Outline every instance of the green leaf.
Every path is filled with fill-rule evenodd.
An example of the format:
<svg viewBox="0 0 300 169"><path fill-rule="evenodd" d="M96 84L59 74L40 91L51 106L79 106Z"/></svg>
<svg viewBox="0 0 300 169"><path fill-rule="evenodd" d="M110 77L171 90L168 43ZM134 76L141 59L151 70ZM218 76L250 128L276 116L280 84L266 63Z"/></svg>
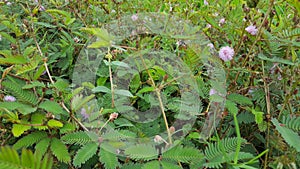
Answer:
<svg viewBox="0 0 300 169"><path fill-rule="evenodd" d="M77 153L74 158L73 162L74 166L79 167L83 164L93 156L95 155L98 149L98 145L95 143L89 143L87 144L86 144L80 148L77 152Z"/></svg>
<svg viewBox="0 0 300 169"><path fill-rule="evenodd" d="M9 40L11 43L16 44L16 42L15 38L14 38L8 34L4 32L1 31L0 34L1 36Z"/></svg>
<svg viewBox="0 0 300 169"><path fill-rule="evenodd" d="M46 10L46 12L54 14L59 14L65 17L70 18L71 16L72 15L68 12L62 10L54 9L50 9Z"/></svg>
<svg viewBox="0 0 300 169"><path fill-rule="evenodd" d="M80 131L77 132L71 133L65 135L61 137L61 139L64 143L69 144L84 145L94 140L89 136L93 135L86 132Z"/></svg>
<svg viewBox="0 0 300 169"><path fill-rule="evenodd" d="M136 145L126 148L124 153L133 159L140 160L149 160L157 158L158 153L156 149L151 145L139 144L140 145Z"/></svg>
<svg viewBox="0 0 300 169"><path fill-rule="evenodd" d="M52 138L51 145L50 147L52 152L57 158L59 161L67 163L70 162L71 158L68 152L68 150L65 144L63 144L60 140L56 138Z"/></svg>
<svg viewBox="0 0 300 169"><path fill-rule="evenodd" d="M147 92L151 92L155 90L155 88L151 86L152 87L144 87L140 90L136 93L138 94L142 94Z"/></svg>
<svg viewBox="0 0 300 169"><path fill-rule="evenodd" d="M25 103L15 102L0 102L0 109L6 109L11 111L16 110L18 110L21 114L26 115L31 113L35 111L36 111L36 107L32 107L31 105L23 104Z"/></svg>
<svg viewBox="0 0 300 169"><path fill-rule="evenodd" d="M170 163L172 162L164 161L160 161L160 163L162 167L162 169L183 169L179 166L177 166L179 165L175 163L177 162Z"/></svg>
<svg viewBox="0 0 300 169"><path fill-rule="evenodd" d="M42 155L43 155L47 152L48 148L50 145L50 143L51 139L47 137L43 139L37 143L35 147L35 151L37 151Z"/></svg>
<svg viewBox="0 0 300 169"><path fill-rule="evenodd" d="M17 124L13 124L12 131L12 132L14 136L14 137L18 137L24 133L26 131L32 128L30 127L32 126L27 125Z"/></svg>
<svg viewBox="0 0 300 169"><path fill-rule="evenodd" d="M232 101L238 104L245 105L251 105L253 104L251 100L250 98L249 100L249 98L242 95L235 93L233 93L229 95L228 94L227 99L230 99L228 100Z"/></svg>
<svg viewBox="0 0 300 169"><path fill-rule="evenodd" d="M133 93L137 93L136 92L140 86L141 85L140 80L140 76L137 74L135 75L134 76L131 80L130 83L130 91L132 91Z"/></svg>
<svg viewBox="0 0 300 169"><path fill-rule="evenodd" d="M108 88L104 86L99 86L95 87L93 90L92 88L92 92L96 93L100 92L107 93L111 93L111 90Z"/></svg>
<svg viewBox="0 0 300 169"><path fill-rule="evenodd" d="M149 162L144 165L143 165L142 169L160 169L160 165L159 161L153 161Z"/></svg>
<svg viewBox="0 0 300 169"><path fill-rule="evenodd" d="M269 58L263 54L261 52L259 55L258 53L258 58L260 58L260 59L268 61L277 63L281 63L289 65L296 65L294 63L289 60L284 59L280 58L272 57L274 58Z"/></svg>
<svg viewBox="0 0 300 169"><path fill-rule="evenodd" d="M133 97L133 96L130 91L121 89L117 89L113 92L117 95L120 95L129 97Z"/></svg>
<svg viewBox="0 0 300 169"><path fill-rule="evenodd" d="M62 134L75 131L76 127L76 125L75 124L70 122L66 122L63 126L64 127L60 128L60 133Z"/></svg>
<svg viewBox="0 0 300 169"><path fill-rule="evenodd" d="M38 126L33 126L33 128L40 130L44 130L49 128L45 125L43 125L44 123L44 121L48 120L46 119L46 115L43 113L34 113L31 117L31 124L35 124ZM43 126L40 126L41 125Z"/></svg>
<svg viewBox="0 0 300 169"><path fill-rule="evenodd" d="M129 68L129 65L126 63L119 61L112 61L111 64L114 65L122 67Z"/></svg>
<svg viewBox="0 0 300 169"><path fill-rule="evenodd" d="M251 113L255 115L255 120L256 124L260 124L263 123L263 117L264 113L259 111L256 111L256 110L252 108L251 112L253 112Z"/></svg>
<svg viewBox="0 0 300 169"><path fill-rule="evenodd" d="M68 115L59 104L53 101L47 100L46 100L40 104L39 107L40 108L44 109L45 110L54 114L55 115L63 114L64 115Z"/></svg>
<svg viewBox="0 0 300 169"><path fill-rule="evenodd" d="M34 24L48 28L55 28L58 26L54 25L44 22L34 22Z"/></svg>
<svg viewBox="0 0 300 169"><path fill-rule="evenodd" d="M36 47L32 46L29 46L28 48L27 46L23 53L23 56L26 58L28 58L30 55L36 51Z"/></svg>
<svg viewBox="0 0 300 169"><path fill-rule="evenodd" d="M37 87L45 87L45 84L41 82L37 81L31 81L30 83L23 86L22 89L29 89Z"/></svg>
<svg viewBox="0 0 300 169"><path fill-rule="evenodd" d="M50 157L47 155L44 156L36 152L33 154L31 150L22 149L21 157L19 156L17 151L14 149L10 147L6 146L7 147L1 147L0 150L0 169L51 169L52 167L53 161L52 157Z"/></svg>
<svg viewBox="0 0 300 169"><path fill-rule="evenodd" d="M16 165L20 164L20 159L16 150L8 146L4 146L6 147L1 147L0 150L0 162L4 162L14 164L18 164ZM2 168L4 169L4 167Z"/></svg>
<svg viewBox="0 0 300 169"><path fill-rule="evenodd" d="M89 96L87 96L83 98L83 95L79 94L79 95L74 96L72 100L72 108L74 112L75 110L75 112L81 108L96 96L93 94Z"/></svg>
<svg viewBox="0 0 300 169"><path fill-rule="evenodd" d="M26 168L29 167L27 168L33 167L33 166L35 162L34 160L32 151L29 151L25 149L22 149L21 160L22 166Z"/></svg>
<svg viewBox="0 0 300 169"><path fill-rule="evenodd" d="M101 147L99 154L100 158L100 162L104 163L105 169L115 169L119 166L118 159L115 153L111 153L110 151L105 150L105 148Z"/></svg>
<svg viewBox="0 0 300 169"><path fill-rule="evenodd" d="M273 117L272 122L276 127L276 128L282 136L287 143L292 147L293 147L298 151L296 152L300 152L300 145L299 143L300 137L297 133L290 129L282 126L280 125L277 119L274 118Z"/></svg>
<svg viewBox="0 0 300 169"><path fill-rule="evenodd" d="M134 125L128 120L124 118L116 118L118 119L114 120L114 123L119 127L133 127Z"/></svg>
<svg viewBox="0 0 300 169"><path fill-rule="evenodd" d="M90 48L94 48L109 47L110 45L110 43L106 41L102 40L97 40L99 41L94 42L87 47Z"/></svg>
<svg viewBox="0 0 300 169"><path fill-rule="evenodd" d="M57 127L58 128L63 127L63 123L59 121L54 119L50 119L47 124L49 127L56 128Z"/></svg>
<svg viewBox="0 0 300 169"><path fill-rule="evenodd" d="M53 86L60 91L64 91L65 90L69 87L69 83L65 80L60 79L56 81Z"/></svg>
<svg viewBox="0 0 300 169"><path fill-rule="evenodd" d="M191 162L199 160L204 158L204 156L198 149L191 147L186 147L178 146L173 148L163 153L163 158L166 159L170 160L183 162L186 163L191 163Z"/></svg>
<svg viewBox="0 0 300 169"><path fill-rule="evenodd" d="M27 147L31 146L47 136L46 132L42 132L36 131L32 133L31 133L26 136L25 136L17 141L13 146L13 148L18 149L25 147Z"/></svg>
<svg viewBox="0 0 300 169"><path fill-rule="evenodd" d="M237 105L233 102L229 100L226 100L226 102L225 106L228 110L229 112L236 115L238 113L238 109Z"/></svg>
<svg viewBox="0 0 300 169"><path fill-rule="evenodd" d="M16 64L23 64L27 63L27 60L22 56L13 56L15 57L0 58L0 64L7 64L11 65Z"/></svg>

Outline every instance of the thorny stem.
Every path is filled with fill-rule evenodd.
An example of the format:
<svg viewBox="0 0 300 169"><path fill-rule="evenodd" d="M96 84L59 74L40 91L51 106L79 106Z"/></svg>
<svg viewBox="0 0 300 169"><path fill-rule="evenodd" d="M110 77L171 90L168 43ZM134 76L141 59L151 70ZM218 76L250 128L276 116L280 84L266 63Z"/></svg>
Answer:
<svg viewBox="0 0 300 169"><path fill-rule="evenodd" d="M160 88L157 88L153 79L149 71L148 70L146 63L144 61L143 57L140 55L141 60L146 70L152 84L152 85L155 89L156 94L158 98L161 111L161 112L163 116L164 121L168 135L169 144L172 144L172 140L171 133L169 129L168 123L165 112L163 103L161 97Z"/></svg>

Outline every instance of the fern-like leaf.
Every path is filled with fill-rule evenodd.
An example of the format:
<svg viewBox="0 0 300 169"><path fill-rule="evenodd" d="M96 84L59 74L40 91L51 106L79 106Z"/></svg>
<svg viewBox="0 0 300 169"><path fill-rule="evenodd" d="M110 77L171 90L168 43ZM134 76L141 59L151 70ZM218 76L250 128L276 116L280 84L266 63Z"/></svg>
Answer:
<svg viewBox="0 0 300 169"><path fill-rule="evenodd" d="M9 91L10 92L20 101L32 104L32 105L36 105L38 103L38 99L36 95L30 90L28 90L22 89L23 85L22 87L19 83L9 80L6 80L2 82L3 87Z"/></svg>
<svg viewBox="0 0 300 169"><path fill-rule="evenodd" d="M141 145L135 145L130 147L126 149L125 150L125 154L129 156L131 158L137 160L149 160L157 158L158 153L156 149L151 145L139 144Z"/></svg>
<svg viewBox="0 0 300 169"><path fill-rule="evenodd" d="M159 169L160 168L160 164L159 161L151 161L143 165L142 169Z"/></svg>
<svg viewBox="0 0 300 169"><path fill-rule="evenodd" d="M82 131L79 131L77 132L67 134L62 137L61 138L61 139L64 143L69 144L84 145L92 141L93 141L92 137L89 136L91 135L86 132Z"/></svg>
<svg viewBox="0 0 300 169"><path fill-rule="evenodd" d="M45 138L44 138L36 144L35 149L37 151L42 155L44 155L47 151L50 144L51 139L47 137Z"/></svg>
<svg viewBox="0 0 300 169"><path fill-rule="evenodd" d="M295 131L300 131L300 117L296 117L284 116L282 122L285 126L286 127L291 129Z"/></svg>
<svg viewBox="0 0 300 169"><path fill-rule="evenodd" d="M238 140L240 138L233 137L235 138L226 138L215 143L211 143L204 149L205 156L208 161L205 165L205 166L210 167L217 168L221 167L221 164L225 162L229 162L232 160L228 159L227 154L232 153L234 153L237 146ZM247 140L243 139L242 138L241 143L245 143L246 141Z"/></svg>
<svg viewBox="0 0 300 169"><path fill-rule="evenodd" d="M191 147L187 147L177 146L164 153L163 154L163 159L173 160L174 161L178 161L186 163L191 163L193 161L198 161L204 158L204 156L198 149Z"/></svg>
<svg viewBox="0 0 300 169"><path fill-rule="evenodd" d="M98 147L99 146L95 143L89 143L85 145L80 148L77 152L77 153L74 158L73 162L74 166L79 167L92 157L92 156L96 154Z"/></svg>
<svg viewBox="0 0 300 169"><path fill-rule="evenodd" d="M176 164L176 162L162 161L160 163L163 169L183 169L177 165L179 164Z"/></svg>
<svg viewBox="0 0 300 169"><path fill-rule="evenodd" d="M34 132L30 134L29 134L26 136L18 140L13 146L15 149L19 149L24 147L28 147L36 143L42 139L46 137L47 137L47 133L45 132Z"/></svg>
<svg viewBox="0 0 300 169"><path fill-rule="evenodd" d="M128 163L124 165L120 168L123 169L141 169L142 168L142 164L138 163Z"/></svg>
<svg viewBox="0 0 300 169"><path fill-rule="evenodd" d="M43 102L39 105L39 108L41 108L45 110L54 114L54 115L65 114L63 115L68 115L68 113L64 111L62 107L57 103L53 101L47 100Z"/></svg>
<svg viewBox="0 0 300 169"><path fill-rule="evenodd" d="M229 95L228 94L227 99L228 99L238 104L245 105L252 105L252 102L250 98L249 100L249 98L242 95L235 93L233 93Z"/></svg>
<svg viewBox="0 0 300 169"><path fill-rule="evenodd" d="M70 162L71 158L68 152L68 150L65 144L63 144L60 140L56 138L52 138L51 144L51 148L50 146L52 152L57 158L59 161L67 163Z"/></svg>
<svg viewBox="0 0 300 169"><path fill-rule="evenodd" d="M287 143L292 147L293 147L298 151L296 152L300 152L300 147L299 143L300 137L297 133L290 129L282 126L279 124L278 120L274 118L275 119L272 119L273 124L277 127L276 128L282 136Z"/></svg>
<svg viewBox="0 0 300 169"><path fill-rule="evenodd" d="M118 167L119 166L118 159L115 153L111 153L110 151L106 151L104 147L103 149L102 146L99 153L100 159L100 161L105 164L104 165L106 169L114 169Z"/></svg>
<svg viewBox="0 0 300 169"><path fill-rule="evenodd" d="M26 169L52 169L53 159L47 155L43 156L38 153L33 153L29 150L23 149L21 155L21 157L19 156L16 150L10 147L1 147L0 150L0 169L21 169L19 168Z"/></svg>

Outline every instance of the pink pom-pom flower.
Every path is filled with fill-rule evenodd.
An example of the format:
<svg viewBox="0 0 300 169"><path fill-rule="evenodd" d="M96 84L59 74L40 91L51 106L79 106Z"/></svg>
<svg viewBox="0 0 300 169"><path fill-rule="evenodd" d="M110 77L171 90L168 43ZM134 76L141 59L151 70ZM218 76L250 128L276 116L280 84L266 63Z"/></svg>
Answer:
<svg viewBox="0 0 300 169"><path fill-rule="evenodd" d="M251 25L246 28L245 29L246 31L252 35L256 35L258 31L259 30L255 27L257 26Z"/></svg>
<svg viewBox="0 0 300 169"><path fill-rule="evenodd" d="M228 46L224 46L226 47L222 47L219 52L219 57L224 61L228 61L233 59L234 53L234 49Z"/></svg>

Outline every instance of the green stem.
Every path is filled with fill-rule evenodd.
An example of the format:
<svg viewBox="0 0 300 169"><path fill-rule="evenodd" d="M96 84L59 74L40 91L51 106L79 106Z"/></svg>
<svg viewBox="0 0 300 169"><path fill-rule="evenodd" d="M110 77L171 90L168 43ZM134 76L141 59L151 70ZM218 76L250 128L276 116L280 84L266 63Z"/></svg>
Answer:
<svg viewBox="0 0 300 169"><path fill-rule="evenodd" d="M236 130L236 134L238 139L237 144L237 146L234 159L234 164L237 164L239 152L240 152L241 144L241 136L238 122L237 117L237 115L235 114L233 114L234 118L234 122Z"/></svg>
<svg viewBox="0 0 300 169"><path fill-rule="evenodd" d="M145 62L144 61L143 57L141 56L140 56L142 63L145 69L146 70L151 82L151 84L155 89L156 94L158 98L159 103L161 111L161 112L163 116L164 121L168 136L169 144L172 144L172 138L171 133L169 129L167 118L165 112L163 102L161 98L161 92L160 94L161 89L155 85L155 82L152 77Z"/></svg>

